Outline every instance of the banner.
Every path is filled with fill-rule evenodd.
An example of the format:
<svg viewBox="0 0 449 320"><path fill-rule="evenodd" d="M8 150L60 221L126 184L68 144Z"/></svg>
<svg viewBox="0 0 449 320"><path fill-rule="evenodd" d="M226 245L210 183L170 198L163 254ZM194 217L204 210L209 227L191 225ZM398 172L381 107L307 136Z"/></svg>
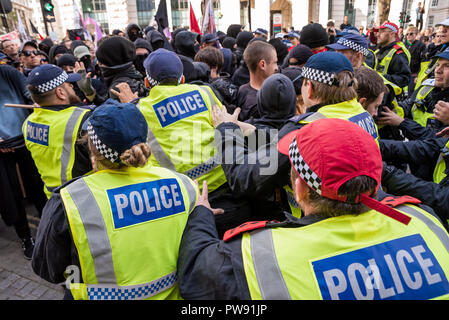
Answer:
<svg viewBox="0 0 449 320"><path fill-rule="evenodd" d="M0 41L8 39L12 41L16 46L16 47L20 48L21 42L20 37L20 33L17 31L13 31L11 32L0 36Z"/></svg>
<svg viewBox="0 0 449 320"><path fill-rule="evenodd" d="M202 33L204 34L208 33L213 34L215 34L216 30L214 13L211 0L208 0L207 4L206 5L205 12L203 20Z"/></svg>

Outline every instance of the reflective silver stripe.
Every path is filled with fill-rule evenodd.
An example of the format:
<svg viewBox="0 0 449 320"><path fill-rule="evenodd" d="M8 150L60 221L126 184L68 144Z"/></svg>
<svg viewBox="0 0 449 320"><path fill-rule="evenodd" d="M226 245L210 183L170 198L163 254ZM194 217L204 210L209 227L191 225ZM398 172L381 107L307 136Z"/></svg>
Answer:
<svg viewBox="0 0 449 320"><path fill-rule="evenodd" d="M291 300L291 298L278 264L274 248L272 236L272 230L268 229L263 229L252 232L250 238L251 254L259 287L261 293L262 299L269 300Z"/></svg>
<svg viewBox="0 0 449 320"><path fill-rule="evenodd" d="M88 300L127 300L146 299L156 295L174 286L177 281L176 271L148 283L144 284L129 286L103 285L87 285Z"/></svg>
<svg viewBox="0 0 449 320"><path fill-rule="evenodd" d="M209 159L205 162L192 168L187 171L183 173L192 179L196 179L202 176L203 175L208 173L214 169L219 165L220 157L219 155L215 155L215 156Z"/></svg>
<svg viewBox="0 0 449 320"><path fill-rule="evenodd" d="M188 213L192 212L196 204L196 197L197 193L195 188L190 180L186 175L175 172L172 172L175 174L181 179L183 183L187 190L187 192L189 196L189 209Z"/></svg>
<svg viewBox="0 0 449 320"><path fill-rule="evenodd" d="M151 149L151 153L153 154L160 165L161 166L165 168L169 169L173 171L176 171L175 165L173 163L169 158L157 140L157 139L149 126L148 129L148 143Z"/></svg>
<svg viewBox="0 0 449 320"><path fill-rule="evenodd" d="M208 95L211 105L210 107L212 107L212 105L216 105L215 99L214 98L211 92L205 88L200 86L199 87L201 90L202 91Z"/></svg>
<svg viewBox="0 0 449 320"><path fill-rule="evenodd" d="M96 276L99 283L116 283L115 273L113 265L112 255L112 251L107 231L101 211L92 193L83 178L81 178L67 186L66 188L78 210L78 213L84 226L87 239L94 263Z"/></svg>
<svg viewBox="0 0 449 320"><path fill-rule="evenodd" d="M446 249L449 253L449 236L445 230L441 227L439 226L428 217L416 209L409 206L400 206L396 208L397 210L402 211L420 220L426 225L435 233Z"/></svg>
<svg viewBox="0 0 449 320"><path fill-rule="evenodd" d="M76 108L71 115L66 125L63 140L62 151L60 160L61 164L61 170L60 175L61 181L61 185L68 181L67 176L67 171L71 156L72 150L73 138L74 130L78 130L78 127L76 127L78 120L83 114L87 109Z"/></svg>
<svg viewBox="0 0 449 320"><path fill-rule="evenodd" d="M311 122L322 119L326 119L327 117L321 113L317 112L314 112L314 113L302 120L304 121Z"/></svg>
<svg viewBox="0 0 449 320"><path fill-rule="evenodd" d="M286 192L288 202L291 207L298 209L300 209L300 207L295 198L294 194L288 190L285 190Z"/></svg>

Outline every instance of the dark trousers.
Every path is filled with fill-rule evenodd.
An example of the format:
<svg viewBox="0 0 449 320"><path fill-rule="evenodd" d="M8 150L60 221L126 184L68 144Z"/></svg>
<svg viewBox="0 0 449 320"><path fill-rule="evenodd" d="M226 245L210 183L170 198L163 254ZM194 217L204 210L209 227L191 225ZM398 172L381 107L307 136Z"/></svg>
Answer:
<svg viewBox="0 0 449 320"><path fill-rule="evenodd" d="M36 208L40 217L44 206L47 200L46 196L43 190L43 183L36 168L33 160L28 150L24 146L15 148L14 152L0 153L0 213L6 225L10 226L13 225L19 238L23 239L31 236L25 209L25 202L17 170L18 167L27 198Z"/></svg>
<svg viewBox="0 0 449 320"><path fill-rule="evenodd" d="M418 29L420 33L423 27L423 21L422 19L420 20L416 20L416 26Z"/></svg>

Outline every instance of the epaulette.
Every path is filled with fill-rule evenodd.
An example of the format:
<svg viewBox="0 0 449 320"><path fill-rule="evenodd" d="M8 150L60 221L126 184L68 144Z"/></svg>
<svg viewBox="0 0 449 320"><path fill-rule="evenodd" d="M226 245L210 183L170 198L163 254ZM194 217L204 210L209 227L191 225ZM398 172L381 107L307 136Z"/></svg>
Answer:
<svg viewBox="0 0 449 320"><path fill-rule="evenodd" d="M263 228L271 221L252 221L250 222L246 222L242 224L237 227L230 229L225 232L223 237L223 241L227 242L228 241L234 237L245 232Z"/></svg>
<svg viewBox="0 0 449 320"><path fill-rule="evenodd" d="M421 202L420 200L410 196L391 196L384 198L381 202L382 204L387 205L394 208L400 205L405 204L420 204Z"/></svg>
<svg viewBox="0 0 449 320"><path fill-rule="evenodd" d="M405 52L401 49L399 50L397 50L395 54L400 54Z"/></svg>

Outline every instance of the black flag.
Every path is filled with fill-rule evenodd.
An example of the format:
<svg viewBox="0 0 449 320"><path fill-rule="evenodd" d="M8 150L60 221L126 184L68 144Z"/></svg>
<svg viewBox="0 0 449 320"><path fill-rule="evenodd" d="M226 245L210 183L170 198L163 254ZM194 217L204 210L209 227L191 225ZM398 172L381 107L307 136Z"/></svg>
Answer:
<svg viewBox="0 0 449 320"><path fill-rule="evenodd" d="M40 38L40 40L43 40L44 39L37 29L34 25L30 19L29 21L31 26L31 30L33 34L38 34Z"/></svg>
<svg viewBox="0 0 449 320"><path fill-rule="evenodd" d="M174 51L173 47L171 45L168 41L166 33L167 32L169 35L169 24L167 10L166 0L161 0L158 7L156 14L154 18L158 25L158 30L162 35L164 39L164 48L169 50ZM166 32L164 31L166 28Z"/></svg>

